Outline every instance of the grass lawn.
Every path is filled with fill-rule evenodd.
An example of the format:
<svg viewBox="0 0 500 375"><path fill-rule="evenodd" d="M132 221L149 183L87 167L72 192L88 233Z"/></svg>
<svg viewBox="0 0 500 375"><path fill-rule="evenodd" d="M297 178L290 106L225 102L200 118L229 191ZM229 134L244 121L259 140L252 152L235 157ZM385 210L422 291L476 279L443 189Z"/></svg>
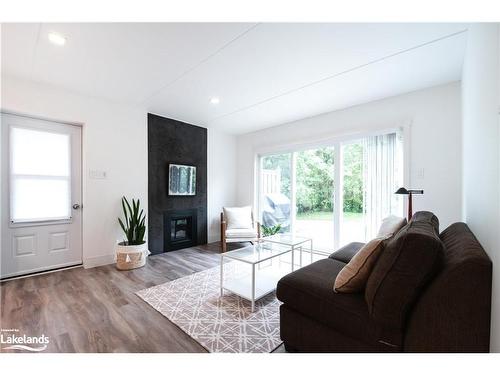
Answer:
<svg viewBox="0 0 500 375"><path fill-rule="evenodd" d="M297 220L333 220L333 213L326 211L313 211L315 212L298 213L296 217ZM360 220L363 214L361 213L344 212L343 217L344 221L349 221L354 220L352 221Z"/></svg>

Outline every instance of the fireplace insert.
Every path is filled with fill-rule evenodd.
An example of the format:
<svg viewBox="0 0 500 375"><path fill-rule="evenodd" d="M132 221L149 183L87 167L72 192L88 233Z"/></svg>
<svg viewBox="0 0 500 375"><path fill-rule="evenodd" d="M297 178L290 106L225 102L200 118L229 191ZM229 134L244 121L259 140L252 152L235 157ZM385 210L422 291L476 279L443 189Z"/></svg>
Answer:
<svg viewBox="0 0 500 375"><path fill-rule="evenodd" d="M188 209L186 210L169 210L164 213L164 252L195 246L198 244L197 227L197 223L198 209Z"/></svg>

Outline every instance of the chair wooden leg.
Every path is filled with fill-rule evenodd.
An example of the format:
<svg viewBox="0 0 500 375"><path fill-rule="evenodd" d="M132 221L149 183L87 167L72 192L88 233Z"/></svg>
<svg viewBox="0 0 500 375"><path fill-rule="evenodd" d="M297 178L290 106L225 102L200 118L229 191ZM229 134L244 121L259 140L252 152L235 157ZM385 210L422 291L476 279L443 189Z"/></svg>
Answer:
<svg viewBox="0 0 500 375"><path fill-rule="evenodd" d="M227 246L226 241L222 241L221 243L222 247L222 252L225 253L227 248Z"/></svg>

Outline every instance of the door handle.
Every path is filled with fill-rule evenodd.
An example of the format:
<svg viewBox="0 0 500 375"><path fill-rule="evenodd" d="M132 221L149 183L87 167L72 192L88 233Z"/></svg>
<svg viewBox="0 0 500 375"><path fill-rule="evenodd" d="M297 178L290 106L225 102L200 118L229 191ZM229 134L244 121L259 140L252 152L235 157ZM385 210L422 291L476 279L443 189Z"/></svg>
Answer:
<svg viewBox="0 0 500 375"><path fill-rule="evenodd" d="M72 205L72 208L76 210L81 208L81 205L77 203L76 203Z"/></svg>

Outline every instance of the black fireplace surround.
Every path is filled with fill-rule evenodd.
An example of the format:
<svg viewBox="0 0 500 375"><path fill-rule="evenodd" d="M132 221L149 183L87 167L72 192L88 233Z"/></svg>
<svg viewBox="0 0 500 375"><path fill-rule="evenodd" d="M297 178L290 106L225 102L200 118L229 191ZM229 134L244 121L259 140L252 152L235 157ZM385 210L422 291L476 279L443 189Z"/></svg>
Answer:
<svg viewBox="0 0 500 375"><path fill-rule="evenodd" d="M169 210L164 213L164 249L168 249L170 251L198 245L197 226L198 209L189 209L187 210Z"/></svg>
<svg viewBox="0 0 500 375"><path fill-rule="evenodd" d="M160 254L166 252L207 243L207 129L148 113L148 245L152 254ZM196 166L196 196L174 196L168 195L168 169L169 163Z"/></svg>

